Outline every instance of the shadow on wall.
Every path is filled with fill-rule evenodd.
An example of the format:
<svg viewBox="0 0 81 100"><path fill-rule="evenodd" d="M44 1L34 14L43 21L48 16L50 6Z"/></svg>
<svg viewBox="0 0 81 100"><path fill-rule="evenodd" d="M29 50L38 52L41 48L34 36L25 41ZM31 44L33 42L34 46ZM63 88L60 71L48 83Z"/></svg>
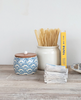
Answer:
<svg viewBox="0 0 81 100"><path fill-rule="evenodd" d="M67 42L67 61L68 65L72 65L74 63L79 63L80 56L79 53L80 49L81 49L79 46L79 42L81 42L77 39L68 39ZM78 50L79 48L79 51Z"/></svg>

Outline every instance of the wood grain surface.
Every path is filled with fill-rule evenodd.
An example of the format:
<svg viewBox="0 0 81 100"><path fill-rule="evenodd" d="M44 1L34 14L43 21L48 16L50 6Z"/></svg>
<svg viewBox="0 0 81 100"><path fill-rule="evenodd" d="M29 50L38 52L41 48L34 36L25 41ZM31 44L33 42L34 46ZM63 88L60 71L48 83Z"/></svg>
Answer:
<svg viewBox="0 0 81 100"><path fill-rule="evenodd" d="M68 82L64 84L45 84L44 81L44 76L43 78L44 73L45 72L41 71L38 70L35 74L31 75L27 75L23 76L19 75L16 75L14 72L13 66L2 66L4 65L0 66L0 100L81 100L81 74L78 73L73 71L69 68L69 75Z"/></svg>

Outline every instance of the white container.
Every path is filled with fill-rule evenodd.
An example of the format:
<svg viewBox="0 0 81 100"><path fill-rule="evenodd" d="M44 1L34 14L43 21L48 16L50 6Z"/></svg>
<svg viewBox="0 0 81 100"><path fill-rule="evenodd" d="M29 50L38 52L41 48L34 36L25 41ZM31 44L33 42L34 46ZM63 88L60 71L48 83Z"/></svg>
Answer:
<svg viewBox="0 0 81 100"><path fill-rule="evenodd" d="M49 64L60 65L60 51L59 46L52 46L48 47L42 46L37 46L36 55L37 53L38 61L38 69L43 70L45 69L46 62L47 63Z"/></svg>

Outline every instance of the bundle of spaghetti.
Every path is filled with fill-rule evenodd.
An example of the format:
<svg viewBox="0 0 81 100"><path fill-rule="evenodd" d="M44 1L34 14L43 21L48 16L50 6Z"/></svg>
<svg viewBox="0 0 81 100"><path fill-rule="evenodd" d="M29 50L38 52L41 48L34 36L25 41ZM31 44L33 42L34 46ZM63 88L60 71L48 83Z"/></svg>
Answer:
<svg viewBox="0 0 81 100"><path fill-rule="evenodd" d="M35 33L37 40L39 46L57 46L58 38L60 30L59 28L57 29L51 29L47 28L46 30L42 28L39 30L35 30Z"/></svg>

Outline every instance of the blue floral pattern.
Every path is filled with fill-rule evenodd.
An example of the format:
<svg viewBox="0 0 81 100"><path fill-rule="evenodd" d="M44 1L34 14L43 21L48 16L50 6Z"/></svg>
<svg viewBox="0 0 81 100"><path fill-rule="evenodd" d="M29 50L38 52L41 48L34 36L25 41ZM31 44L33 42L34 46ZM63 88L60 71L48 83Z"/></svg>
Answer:
<svg viewBox="0 0 81 100"><path fill-rule="evenodd" d="M33 74L37 71L38 66L38 62L37 55L36 57L28 58L21 58L15 57L14 60L14 65L13 63L14 67L15 73L18 74L24 75Z"/></svg>

